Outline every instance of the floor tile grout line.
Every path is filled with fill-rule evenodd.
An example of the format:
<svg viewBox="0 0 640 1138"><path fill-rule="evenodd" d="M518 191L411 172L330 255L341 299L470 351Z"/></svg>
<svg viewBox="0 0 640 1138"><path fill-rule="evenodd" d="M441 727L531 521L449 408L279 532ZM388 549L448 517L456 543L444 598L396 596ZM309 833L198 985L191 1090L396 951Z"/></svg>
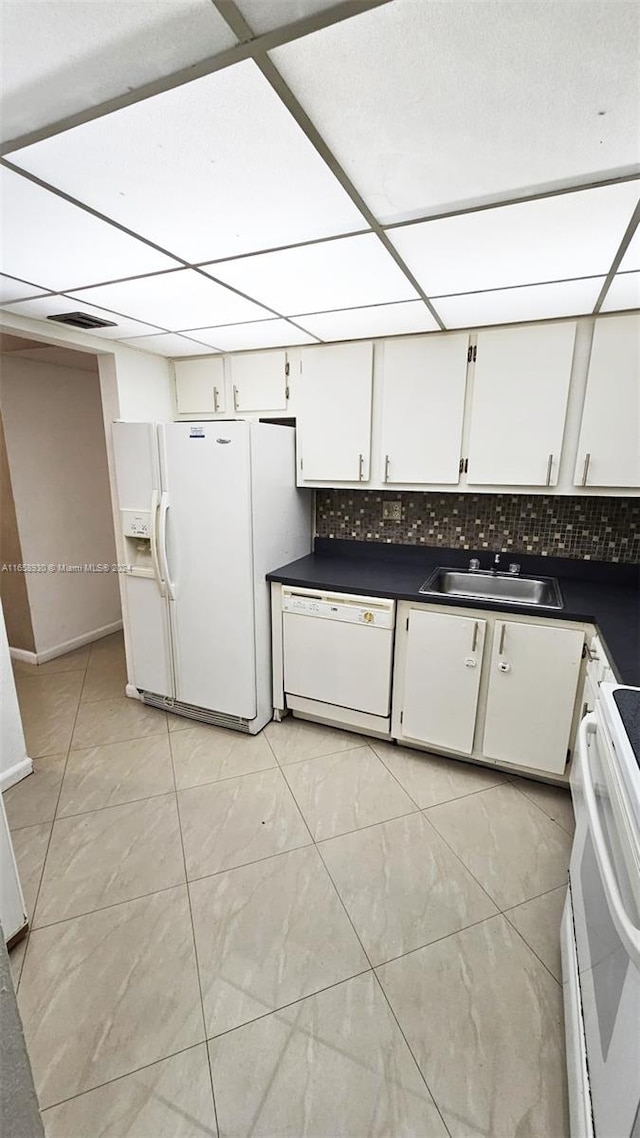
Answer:
<svg viewBox="0 0 640 1138"><path fill-rule="evenodd" d="M159 1064L200 1047L207 1047L207 1040L193 1044L148 1063L88 1088L76 1094L49 1104L42 1109L42 1114L74 1101L103 1088L119 1082L133 1075L149 1069Z"/></svg>
<svg viewBox="0 0 640 1138"><path fill-rule="evenodd" d="M452 798L448 798L428 806L420 806L407 788L402 783L396 774L389 766L383 757L378 755L374 746L370 744L371 748L376 756L383 764L389 772L396 780L404 791L416 804L418 809L422 811L441 805L481 793L486 790L495 789L495 787L503 784L506 780L502 778L492 786L486 786L467 791ZM455 762L464 761L453 759L449 761ZM425 752L425 758L432 753ZM447 756L439 756L438 754L437 758L447 758Z"/></svg>
<svg viewBox="0 0 640 1138"><path fill-rule="evenodd" d="M145 802L175 794L175 790L169 790L161 791L138 798L127 799L121 802L107 803L87 809L62 814L58 813L55 820L61 822L67 819L78 818L97 813L107 810Z"/></svg>
<svg viewBox="0 0 640 1138"><path fill-rule="evenodd" d="M442 1122L446 1134L451 1138L451 1133L446 1123L437 1100L429 1085L425 1075L408 1040L403 1028L380 979L374 967L373 974L376 982L395 1022L409 1052L412 1058L416 1068L426 1088L432 1102Z"/></svg>
<svg viewBox="0 0 640 1138"><path fill-rule="evenodd" d="M563 825L550 815L547 812L542 806L523 789L519 787L513 782L509 780L509 784L547 817L552 822L556 824L561 830L572 838L574 831L567 830ZM545 783L541 783L542 786L553 786L554 789L563 789L553 784ZM513 776L517 778L523 776Z"/></svg>
<svg viewBox="0 0 640 1138"><path fill-rule="evenodd" d="M562 990L562 981L557 978L539 954L528 941L524 935L513 923L508 916L508 911L502 914L508 922L513 931L517 934L526 946L533 954L544 968L549 975Z"/></svg>
<svg viewBox="0 0 640 1138"><path fill-rule="evenodd" d="M34 899L32 915L29 919L29 926L26 938L26 943L19 976L15 989L17 994L23 978L31 936L33 931L33 921L35 917L50 849L56 817L61 794L74 732L80 708L80 699L91 654L90 651L84 671L83 679L78 696L78 701L64 760L63 768L48 839L37 889Z"/></svg>
<svg viewBox="0 0 640 1138"><path fill-rule="evenodd" d="M146 893L130 897L104 905L60 918L35 927L31 931L36 932L90 916L126 905L178 889L184 888L188 883L185 881L181 881L176 884L149 891Z"/></svg>
<svg viewBox="0 0 640 1138"><path fill-rule="evenodd" d="M188 876L187 860L183 834L178 792L171 736L167 718L167 729L169 740L169 749L174 788L174 796L182 854L188 907L194 956L194 960L199 994L208 1072L211 1091L215 1127L218 1136L220 1133L214 1083L207 1037L207 1021L204 1003L201 972L193 914L193 909Z"/></svg>

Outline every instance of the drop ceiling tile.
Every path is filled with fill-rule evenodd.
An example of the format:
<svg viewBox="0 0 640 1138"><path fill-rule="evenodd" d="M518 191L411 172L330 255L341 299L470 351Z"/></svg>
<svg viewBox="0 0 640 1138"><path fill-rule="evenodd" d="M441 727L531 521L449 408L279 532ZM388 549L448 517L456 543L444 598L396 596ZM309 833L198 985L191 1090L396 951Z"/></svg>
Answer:
<svg viewBox="0 0 640 1138"><path fill-rule="evenodd" d="M316 312L322 310L375 304L417 298L415 290L375 234L364 234L307 246L267 253L207 266L205 271L253 296L284 315L300 312Z"/></svg>
<svg viewBox="0 0 640 1138"><path fill-rule="evenodd" d="M11 157L14 162L190 262L204 261L365 228L361 215L253 62L249 60L25 148Z"/></svg>
<svg viewBox="0 0 640 1138"><path fill-rule="evenodd" d="M176 262L7 168L1 167L0 172L2 251L2 268L5 273L28 280L40 281L49 289L57 291L73 289L105 280L159 271L174 267Z"/></svg>
<svg viewBox="0 0 640 1138"><path fill-rule="evenodd" d="M624 255L620 264L618 271L623 272L640 270L640 225L636 230Z"/></svg>
<svg viewBox="0 0 640 1138"><path fill-rule="evenodd" d="M260 34L286 26L305 17L318 13L335 6L337 0L239 0L237 6L254 32Z"/></svg>
<svg viewBox="0 0 640 1138"><path fill-rule="evenodd" d="M615 3L615 18L610 0L577 4L571 0L527 0L508 4L485 0L456 0L455 4L397 0L273 50L271 58L376 216L386 222L414 217L458 204L491 200L531 188L585 182L634 165L639 159L637 7L634 3Z"/></svg>
<svg viewBox="0 0 640 1138"><path fill-rule="evenodd" d="M47 290L29 283L22 281L10 276L0 275L0 304L4 304L16 299L29 297L39 295Z"/></svg>
<svg viewBox="0 0 640 1138"><path fill-rule="evenodd" d="M2 0L3 139L7 140L96 105L235 45L235 37L209 0L104 0L75 3L54 3L50 0Z"/></svg>
<svg viewBox="0 0 640 1138"><path fill-rule="evenodd" d="M124 339L122 342L137 349L166 357L177 358L190 356L211 354L211 347L174 333L168 333L154 336L144 336Z"/></svg>
<svg viewBox="0 0 640 1138"><path fill-rule="evenodd" d="M262 348L281 347L313 343L317 342L315 338L297 328L286 320L274 319L219 327L196 329L191 330L189 334L223 351L248 350Z"/></svg>
<svg viewBox="0 0 640 1138"><path fill-rule="evenodd" d="M640 271L616 274L608 290L600 310L606 312L636 308L640 309Z"/></svg>
<svg viewBox="0 0 640 1138"><path fill-rule="evenodd" d="M389 237L429 296L498 288L608 273L640 194L640 182L634 181L595 189L586 190L414 224L389 231Z"/></svg>
<svg viewBox="0 0 640 1138"><path fill-rule="evenodd" d="M195 271L186 269L170 273L106 285L77 292L77 298L125 313L135 319L158 325L169 331L266 317L268 314L262 306L251 302Z"/></svg>
<svg viewBox="0 0 640 1138"><path fill-rule="evenodd" d="M583 280L576 280L439 298L434 298L434 306L448 328L462 328L516 322L534 321L567 316L576 316L592 312L605 278L596 277Z"/></svg>
<svg viewBox="0 0 640 1138"><path fill-rule="evenodd" d="M299 318L300 322L313 333L325 341L377 337L416 332L438 330L438 325L423 302L419 300L393 304L306 315Z"/></svg>
<svg viewBox="0 0 640 1138"><path fill-rule="evenodd" d="M31 300L9 303L1 311L8 312L34 319L46 320L53 332L57 322L46 318L64 313L80 311L104 320L113 321L116 326L88 330L88 334L106 339L118 339L129 336L152 334L158 331L156 326L133 320L118 313L88 304L84 298L61 295L53 295Z"/></svg>

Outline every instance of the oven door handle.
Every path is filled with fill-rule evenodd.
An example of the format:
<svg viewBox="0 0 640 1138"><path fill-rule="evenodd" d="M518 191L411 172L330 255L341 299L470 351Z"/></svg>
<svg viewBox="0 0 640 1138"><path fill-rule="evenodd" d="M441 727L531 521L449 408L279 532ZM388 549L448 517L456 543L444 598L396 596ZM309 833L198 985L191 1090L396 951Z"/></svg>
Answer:
<svg viewBox="0 0 640 1138"><path fill-rule="evenodd" d="M577 756L580 768L584 801L588 823L611 917L620 938L635 967L640 969L640 930L629 920L618 886L614 869L610 860L598 811L588 760L588 736L596 733L596 718L594 713L589 713L582 720L579 726Z"/></svg>

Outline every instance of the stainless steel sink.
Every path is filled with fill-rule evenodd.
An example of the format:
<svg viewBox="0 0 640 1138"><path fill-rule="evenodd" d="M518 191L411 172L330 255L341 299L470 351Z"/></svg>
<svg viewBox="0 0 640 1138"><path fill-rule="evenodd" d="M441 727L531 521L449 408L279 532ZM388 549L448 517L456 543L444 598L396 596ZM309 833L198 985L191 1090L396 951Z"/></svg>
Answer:
<svg viewBox="0 0 640 1138"><path fill-rule="evenodd" d="M468 571L438 566L419 590L422 594L441 595L509 604L528 605L558 609L564 606L557 580L553 578L529 576L487 571Z"/></svg>

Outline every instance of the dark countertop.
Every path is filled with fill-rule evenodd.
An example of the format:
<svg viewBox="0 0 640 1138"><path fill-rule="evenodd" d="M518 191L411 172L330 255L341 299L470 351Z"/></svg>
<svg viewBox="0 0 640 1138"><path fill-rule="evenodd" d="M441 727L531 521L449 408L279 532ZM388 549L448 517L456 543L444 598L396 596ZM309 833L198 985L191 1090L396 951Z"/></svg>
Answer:
<svg viewBox="0 0 640 1138"><path fill-rule="evenodd" d="M640 686L640 566L592 562L509 553L501 554L501 568L507 569L510 561L518 561L523 574L552 576L558 579L564 602L562 610L421 594L418 590L436 566L468 567L470 557L478 557L482 568L492 565L494 554L488 551L454 550L431 547L393 546L379 543L316 538L314 552L268 574L266 579L294 586L368 595L423 603L487 610L595 624L620 683Z"/></svg>

